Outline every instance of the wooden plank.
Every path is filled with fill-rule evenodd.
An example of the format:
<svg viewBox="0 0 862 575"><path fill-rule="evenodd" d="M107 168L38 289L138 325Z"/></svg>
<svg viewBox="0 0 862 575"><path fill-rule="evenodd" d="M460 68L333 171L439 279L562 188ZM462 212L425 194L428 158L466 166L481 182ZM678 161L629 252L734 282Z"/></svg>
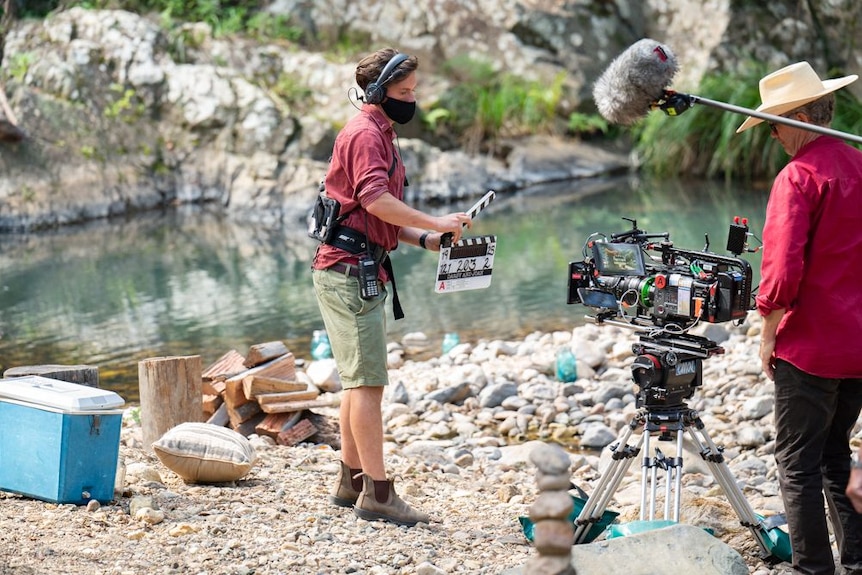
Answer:
<svg viewBox="0 0 862 575"><path fill-rule="evenodd" d="M307 389L307 384L294 381L286 381L281 379L260 375L251 375L243 378L243 385L244 393L247 399L255 399L256 396L263 394L297 391L302 391Z"/></svg>
<svg viewBox="0 0 862 575"><path fill-rule="evenodd" d="M282 341L271 341L251 346L243 364L247 368L251 368L281 356L290 352Z"/></svg>
<svg viewBox="0 0 862 575"><path fill-rule="evenodd" d="M242 379L230 378L224 382L225 384L225 388L222 396L226 404L231 408L237 408L242 405L249 402L245 395L242 383Z"/></svg>
<svg viewBox="0 0 862 575"><path fill-rule="evenodd" d="M230 350L209 366L202 372L202 380L211 382L223 380L242 372L247 368L243 365L245 358L235 350Z"/></svg>
<svg viewBox="0 0 862 575"><path fill-rule="evenodd" d="M212 416L219 407L224 403L222 398L218 395L213 395L204 393L202 397L203 413L205 420Z"/></svg>
<svg viewBox="0 0 862 575"><path fill-rule="evenodd" d="M256 433L276 439L279 433L288 429L300 421L304 412L289 412L268 414L255 428Z"/></svg>
<svg viewBox="0 0 862 575"><path fill-rule="evenodd" d="M220 394L213 384L213 382L208 380L202 380L202 392L204 397L208 396L216 396L220 395Z"/></svg>
<svg viewBox="0 0 862 575"><path fill-rule="evenodd" d="M231 426L231 428L246 437L254 433L257 425L267 416L263 413L258 413L257 415L237 426Z"/></svg>
<svg viewBox="0 0 862 575"><path fill-rule="evenodd" d="M253 401L249 401L247 402L235 407L226 402L228 414L231 426L235 428L248 421L261 412L260 405Z"/></svg>
<svg viewBox="0 0 862 575"><path fill-rule="evenodd" d="M253 374L249 373L245 375L256 375L265 376L286 381L296 381L296 367L294 355L290 351L280 357L252 369L260 369Z"/></svg>
<svg viewBox="0 0 862 575"><path fill-rule="evenodd" d="M337 404L331 399L311 399L313 400L291 401L261 405L261 409L266 413L281 413L291 411L298 411L318 407L332 407Z"/></svg>
<svg viewBox="0 0 862 575"><path fill-rule="evenodd" d="M77 384L98 388L99 386L99 370L98 366L86 365L65 365L46 364L42 365L18 366L7 369L2 375L6 378L10 378L34 375Z"/></svg>
<svg viewBox="0 0 862 575"><path fill-rule="evenodd" d="M252 375L259 375L286 381L296 381L295 359L292 353L289 352L281 356L266 363L244 371L230 377L225 380L226 384L238 381L241 383L244 378Z"/></svg>
<svg viewBox="0 0 862 575"><path fill-rule="evenodd" d="M292 427L279 433L276 439L276 443L280 445L291 446L295 445L316 434L318 430L309 419L303 419Z"/></svg>
<svg viewBox="0 0 862 575"><path fill-rule="evenodd" d="M341 442L340 426L337 418L328 416L310 411L306 411L303 418L306 418L314 424L318 431L312 438L315 444L320 445L328 445L337 451L342 449Z"/></svg>
<svg viewBox="0 0 862 575"><path fill-rule="evenodd" d="M243 405L252 401L245 396L243 381L246 377L253 375L262 375L273 378L290 379L295 379L295 363L293 354L287 353L262 365L252 368L229 378L224 381L225 389L222 396L229 409L236 410Z"/></svg>
<svg viewBox="0 0 862 575"><path fill-rule="evenodd" d="M321 393L316 389L305 389L307 390L278 393L259 394L255 399L261 405L268 405L272 404L292 401L309 400L316 399Z"/></svg>
<svg viewBox="0 0 862 575"><path fill-rule="evenodd" d="M229 416L227 410L227 405L223 402L219 407L214 413L206 422L210 424L216 425L222 427L228 426L230 422Z"/></svg>

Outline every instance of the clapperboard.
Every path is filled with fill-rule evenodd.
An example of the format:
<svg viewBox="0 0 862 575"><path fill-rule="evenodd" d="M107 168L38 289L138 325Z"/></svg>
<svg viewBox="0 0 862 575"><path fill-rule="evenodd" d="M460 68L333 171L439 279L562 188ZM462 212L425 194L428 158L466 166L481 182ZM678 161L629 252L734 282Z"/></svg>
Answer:
<svg viewBox="0 0 862 575"><path fill-rule="evenodd" d="M456 243L445 246L441 246L438 264L435 286L435 292L442 293L486 288L490 286L496 243L496 236L480 236L482 237L463 238ZM490 191L467 212L471 220L495 198L495 191Z"/></svg>

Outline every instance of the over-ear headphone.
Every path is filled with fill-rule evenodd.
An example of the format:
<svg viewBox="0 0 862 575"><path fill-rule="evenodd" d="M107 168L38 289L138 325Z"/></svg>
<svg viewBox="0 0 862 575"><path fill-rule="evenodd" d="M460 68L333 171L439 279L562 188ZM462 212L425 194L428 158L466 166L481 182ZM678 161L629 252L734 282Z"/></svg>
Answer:
<svg viewBox="0 0 862 575"><path fill-rule="evenodd" d="M391 79L392 74L397 66L409 58L408 54L398 53L390 59L381 72L377 80L369 84L365 89L365 97L364 102L368 104L381 104L386 96L385 84Z"/></svg>

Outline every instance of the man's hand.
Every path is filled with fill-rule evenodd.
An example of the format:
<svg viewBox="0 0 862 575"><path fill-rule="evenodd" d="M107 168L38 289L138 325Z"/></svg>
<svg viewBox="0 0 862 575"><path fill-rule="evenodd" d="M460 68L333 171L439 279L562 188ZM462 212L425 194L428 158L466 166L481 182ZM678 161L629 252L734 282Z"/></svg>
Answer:
<svg viewBox="0 0 862 575"><path fill-rule="evenodd" d="M764 372L770 380L774 380L775 358L774 353L778 327L785 314L784 308L771 311L768 315L762 317L763 321L761 331L761 341L759 354L762 366Z"/></svg>
<svg viewBox="0 0 862 575"><path fill-rule="evenodd" d="M464 212L458 212L438 217L437 225L434 226L434 229L444 234L447 233L452 233L452 242L454 243L460 240L463 228L465 224L468 228L472 226L472 221L468 214Z"/></svg>
<svg viewBox="0 0 862 575"><path fill-rule="evenodd" d="M760 356L763 371L770 380L774 380L775 359L774 355L775 341L762 339L761 341L759 354Z"/></svg>
<svg viewBox="0 0 862 575"><path fill-rule="evenodd" d="M852 468L846 491L846 495L850 500L857 513L862 513L862 469L858 468Z"/></svg>

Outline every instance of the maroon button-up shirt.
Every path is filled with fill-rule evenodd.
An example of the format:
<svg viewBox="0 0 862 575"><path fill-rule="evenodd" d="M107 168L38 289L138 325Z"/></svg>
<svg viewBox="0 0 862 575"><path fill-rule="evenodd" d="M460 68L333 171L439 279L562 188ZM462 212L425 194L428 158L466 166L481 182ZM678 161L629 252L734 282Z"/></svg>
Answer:
<svg viewBox="0 0 862 575"><path fill-rule="evenodd" d="M826 378L862 378L862 152L833 137L821 136L802 147L776 178L769 199L763 234L764 248L761 271L761 282L756 300L758 311L764 316L777 309L787 310L777 330L774 355L813 375Z"/></svg>
<svg viewBox="0 0 862 575"><path fill-rule="evenodd" d="M383 221L368 213L365 208L387 192L402 201L405 178L405 169L393 142L396 136L388 119L376 106L363 105L360 113L347 122L336 138L331 161L325 180L326 194L341 203L341 214L350 212L342 224L366 234L369 240L389 251L396 249L400 227ZM327 244L321 244L317 250L312 267L316 269L325 269L337 262L356 263L359 257ZM381 265L380 272L382 281L389 281Z"/></svg>

